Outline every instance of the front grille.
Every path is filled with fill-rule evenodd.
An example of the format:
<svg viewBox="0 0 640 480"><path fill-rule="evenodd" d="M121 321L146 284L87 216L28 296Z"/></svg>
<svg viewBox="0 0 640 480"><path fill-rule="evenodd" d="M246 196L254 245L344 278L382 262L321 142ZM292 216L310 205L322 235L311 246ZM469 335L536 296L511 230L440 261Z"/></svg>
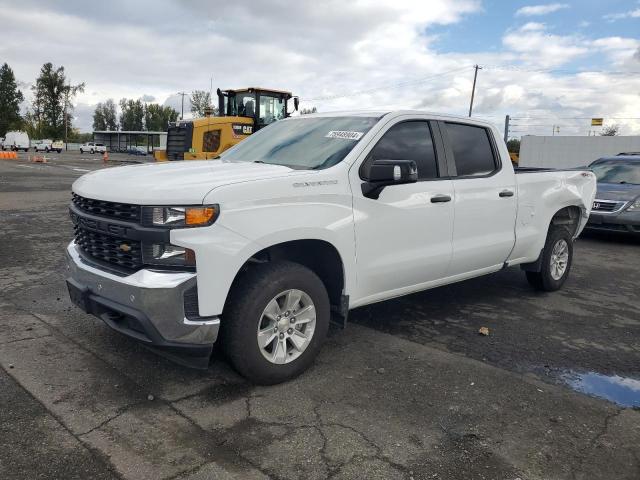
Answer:
<svg viewBox="0 0 640 480"><path fill-rule="evenodd" d="M184 160L184 152L188 151L191 146L191 142L189 136L190 132L188 128L184 126L171 126L168 128L167 139L167 146L166 151L168 160Z"/></svg>
<svg viewBox="0 0 640 480"><path fill-rule="evenodd" d="M129 270L137 270L142 268L142 251L140 242L95 232L83 228L75 224L74 231L76 244L87 254L93 258Z"/></svg>
<svg viewBox="0 0 640 480"><path fill-rule="evenodd" d="M126 221L140 222L141 214L141 209L139 205L135 205L123 203L111 202L86 198L73 193L72 196L72 201L75 206L85 212L96 215L101 216L118 219Z"/></svg>
<svg viewBox="0 0 640 480"><path fill-rule="evenodd" d="M627 202L622 201L618 201L606 200L594 199L592 210L600 212L607 212L609 213L618 211L622 209Z"/></svg>

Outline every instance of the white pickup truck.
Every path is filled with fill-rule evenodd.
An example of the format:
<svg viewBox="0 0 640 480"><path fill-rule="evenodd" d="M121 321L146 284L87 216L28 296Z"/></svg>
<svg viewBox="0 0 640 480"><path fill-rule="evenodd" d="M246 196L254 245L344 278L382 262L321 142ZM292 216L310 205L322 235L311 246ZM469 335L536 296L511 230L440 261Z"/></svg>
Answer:
<svg viewBox="0 0 640 480"><path fill-rule="evenodd" d="M560 288L571 270L573 242L587 222L596 189L595 175L587 170L516 169L515 173L498 129L482 121L412 111L305 115L280 121L266 127L212 161L173 162L111 168L86 174L74 183L70 211L76 237L68 246L68 289L73 302L117 330L192 366L207 367L214 342L219 339L235 369L255 383L270 384L288 380L306 369L320 350L332 317L345 322L349 309L521 265L534 288L550 291Z"/></svg>

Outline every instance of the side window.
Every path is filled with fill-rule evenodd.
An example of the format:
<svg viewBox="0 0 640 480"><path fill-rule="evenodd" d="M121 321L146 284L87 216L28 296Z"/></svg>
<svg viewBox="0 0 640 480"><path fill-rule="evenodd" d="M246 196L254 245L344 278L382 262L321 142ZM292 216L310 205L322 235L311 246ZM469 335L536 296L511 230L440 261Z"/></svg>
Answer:
<svg viewBox="0 0 640 480"><path fill-rule="evenodd" d="M469 125L453 123L445 123L446 130L449 142L453 151L457 173L458 176L480 176L487 175L493 172L497 169L497 165L487 129L480 127Z"/></svg>
<svg viewBox="0 0 640 480"><path fill-rule="evenodd" d="M220 130L211 130L213 131L208 131L204 133L203 140L203 152L215 152L219 150L220 144Z"/></svg>
<svg viewBox="0 0 640 480"><path fill-rule="evenodd" d="M363 164L361 170L361 177L367 179L372 161L381 159L390 160L414 160L417 165L419 179L433 179L438 177L438 172L436 158L430 127L428 121L409 121L394 125L384 135L374 147Z"/></svg>

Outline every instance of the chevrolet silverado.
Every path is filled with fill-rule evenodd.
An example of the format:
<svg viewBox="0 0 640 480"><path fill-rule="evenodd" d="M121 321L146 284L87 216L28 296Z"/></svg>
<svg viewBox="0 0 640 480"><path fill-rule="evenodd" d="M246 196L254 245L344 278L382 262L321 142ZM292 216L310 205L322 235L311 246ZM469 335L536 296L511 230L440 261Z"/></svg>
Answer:
<svg viewBox="0 0 640 480"><path fill-rule="evenodd" d="M215 342L219 341L235 369L255 383L272 384L293 378L307 368L321 349L331 317L344 323L350 309L520 265L533 288L548 291L560 289L570 273L574 242L589 218L596 188L595 174L588 170L514 169L498 129L482 121L414 111L313 114L281 120L261 130L213 160L127 166L90 172L73 183L70 209L75 238L67 247L69 293L74 304L121 332L190 365L206 368Z"/></svg>

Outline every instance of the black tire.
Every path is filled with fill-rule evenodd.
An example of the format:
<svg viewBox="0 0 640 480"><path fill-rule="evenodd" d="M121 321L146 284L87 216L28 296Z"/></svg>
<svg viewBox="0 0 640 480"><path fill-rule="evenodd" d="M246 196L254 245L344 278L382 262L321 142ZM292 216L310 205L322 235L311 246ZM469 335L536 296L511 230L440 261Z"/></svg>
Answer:
<svg viewBox="0 0 640 480"><path fill-rule="evenodd" d="M49 153L49 148L47 147L45 147L45 153Z"/></svg>
<svg viewBox="0 0 640 480"><path fill-rule="evenodd" d="M94 154L94 150L92 148L90 151L90 154L94 155L92 154Z"/></svg>
<svg viewBox="0 0 640 480"><path fill-rule="evenodd" d="M541 267L541 272L536 272L526 271L526 277L529 283L537 290L549 292L559 290L567 279L571 269L573 254L573 241L571 233L567 228L560 226L552 226L548 234L542 254ZM552 269L551 260L554 248L562 239L566 242L568 250L568 259L566 263L566 267L562 276L556 279L552 275Z"/></svg>
<svg viewBox="0 0 640 480"><path fill-rule="evenodd" d="M306 370L312 363L323 343L328 330L330 318L330 305L326 288L318 276L311 270L297 263L281 261L257 265L251 268L239 278L234 283L222 317L221 329L222 344L228 358L235 369L244 377L256 384L269 385L280 383L294 378ZM290 289L298 289L304 291L312 299L316 313L316 323L313 335L308 345L298 358L287 363L281 364L272 363L263 356L257 341L257 331L264 309L271 300L280 293Z"/></svg>

